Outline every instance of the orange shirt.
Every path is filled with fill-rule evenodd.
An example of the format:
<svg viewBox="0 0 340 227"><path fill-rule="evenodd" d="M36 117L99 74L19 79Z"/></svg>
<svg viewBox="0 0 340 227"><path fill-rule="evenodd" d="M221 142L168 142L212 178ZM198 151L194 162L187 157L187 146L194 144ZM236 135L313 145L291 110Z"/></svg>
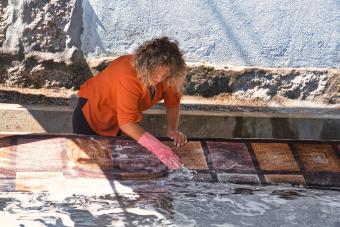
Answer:
<svg viewBox="0 0 340 227"><path fill-rule="evenodd" d="M119 130L119 125L123 125L130 122L140 122L142 118L142 112L154 105L164 98L165 107L177 107L180 103L180 95L170 86L166 80L156 85L156 93L152 102L148 90L137 77L137 73L132 65L132 55L125 55L116 59L107 67L95 76L86 81L81 87L77 94L80 97L88 99L87 103L83 106L82 110L89 125L94 131L100 135L109 136L116 136Z"/></svg>

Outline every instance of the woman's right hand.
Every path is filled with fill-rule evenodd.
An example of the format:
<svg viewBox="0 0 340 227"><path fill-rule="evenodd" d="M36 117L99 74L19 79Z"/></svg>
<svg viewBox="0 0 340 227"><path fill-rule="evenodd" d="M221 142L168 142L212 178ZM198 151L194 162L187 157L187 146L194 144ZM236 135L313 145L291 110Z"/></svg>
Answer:
<svg viewBox="0 0 340 227"><path fill-rule="evenodd" d="M156 155L162 163L168 167L170 169L178 169L182 166L180 160L176 154L172 151L170 147L167 146L160 141L158 139L147 132L146 132L139 138L138 143L140 144Z"/></svg>

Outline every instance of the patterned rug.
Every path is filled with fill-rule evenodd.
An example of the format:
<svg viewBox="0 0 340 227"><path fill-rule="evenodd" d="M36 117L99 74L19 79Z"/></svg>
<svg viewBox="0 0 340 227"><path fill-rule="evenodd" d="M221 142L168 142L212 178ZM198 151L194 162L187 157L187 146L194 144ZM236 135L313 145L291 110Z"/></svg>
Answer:
<svg viewBox="0 0 340 227"><path fill-rule="evenodd" d="M331 186L340 187L340 141L316 141L261 139L190 139L187 145L182 148L176 148L169 139L161 138L163 142L170 146L179 156L181 160L188 169L197 171L193 180L197 181L251 184L268 184L287 183L295 185L314 186ZM108 137L72 135L46 135L33 134L29 135L0 135L0 179L14 179L17 185L30 179L40 179L63 178L67 179L78 178L140 179L149 179L161 177L167 174L167 168L151 153L132 140L122 137L112 138Z"/></svg>

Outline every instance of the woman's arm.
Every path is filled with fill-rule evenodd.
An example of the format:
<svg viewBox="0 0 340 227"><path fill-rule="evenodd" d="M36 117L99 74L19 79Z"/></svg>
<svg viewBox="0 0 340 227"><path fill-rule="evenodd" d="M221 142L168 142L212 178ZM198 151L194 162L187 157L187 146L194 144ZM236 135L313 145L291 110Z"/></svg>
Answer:
<svg viewBox="0 0 340 227"><path fill-rule="evenodd" d="M177 130L178 129L180 113L180 107L178 106L176 107L166 107L167 119L167 136L172 139L174 140L174 144L179 147L182 146L183 146L187 143L187 139L185 135Z"/></svg>
<svg viewBox="0 0 340 227"><path fill-rule="evenodd" d="M139 93L135 91L138 90L138 84L132 83L134 78L128 78L128 77L121 81L118 87L117 104L117 115L119 128L126 134L135 140L144 147L148 150L156 155L160 160L163 163L171 169L178 169L182 166L177 156L170 148L148 133L139 125L135 122L140 118L140 114L138 111L138 105ZM134 87L131 85L135 85Z"/></svg>
<svg viewBox="0 0 340 227"><path fill-rule="evenodd" d="M166 107L167 121L167 131L176 131L178 129L179 121L179 114L180 110L179 109L179 105L178 107L174 107L170 108L171 107Z"/></svg>
<svg viewBox="0 0 340 227"><path fill-rule="evenodd" d="M136 141L138 141L140 138L145 132L145 130L138 124L133 122L129 122L129 123L119 126L122 131Z"/></svg>

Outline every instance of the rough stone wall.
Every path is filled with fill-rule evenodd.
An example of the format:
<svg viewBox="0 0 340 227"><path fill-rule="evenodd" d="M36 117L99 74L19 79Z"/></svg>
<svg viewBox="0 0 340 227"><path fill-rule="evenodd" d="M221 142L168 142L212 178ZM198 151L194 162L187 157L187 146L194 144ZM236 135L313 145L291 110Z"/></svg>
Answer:
<svg viewBox="0 0 340 227"><path fill-rule="evenodd" d="M281 97L294 100L302 100L317 101L325 103L340 103L340 71L333 69L308 69L280 68L276 69L272 68L247 68L239 69L235 68L217 69L216 68L204 66L190 68L185 89L186 94L191 95L200 95L204 97L209 97L222 94L231 94L238 97L268 101L276 97Z"/></svg>
<svg viewBox="0 0 340 227"><path fill-rule="evenodd" d="M59 52L63 51L66 47L66 42L67 36L64 29L68 22L72 8L72 4L66 4L66 1L51 1L49 4L49 1L35 1L30 5L26 5L24 11L25 17L28 17L30 21L29 25L24 29L23 38L24 45L27 46L30 44L34 45L30 48L35 51L54 52Z"/></svg>
<svg viewBox="0 0 340 227"><path fill-rule="evenodd" d="M82 1L78 0L72 0L68 1L62 0L35 0L25 1L1 0L0 7L1 18L0 23L0 82L12 86L49 87L77 87L86 79L91 75L88 67L80 47L80 39L82 28Z"/></svg>
<svg viewBox="0 0 340 227"><path fill-rule="evenodd" d="M258 100L269 101L276 98L282 98L294 100L305 100L318 102L328 104L340 104L340 70L334 69L298 68L275 68L253 67L223 67L218 68L213 66L192 64L188 68L188 72L184 89L184 94L192 96L213 97L222 99L226 96L231 96L253 100ZM88 62L93 74L96 74L106 68L114 58L106 57L108 58L89 58Z"/></svg>
<svg viewBox="0 0 340 227"><path fill-rule="evenodd" d="M7 13L6 15L6 10L5 10L8 4L8 1L6 0L1 0L0 3L0 35L0 46L2 46L3 42L5 39L5 34L8 26L8 22L7 24L6 21L8 17Z"/></svg>

